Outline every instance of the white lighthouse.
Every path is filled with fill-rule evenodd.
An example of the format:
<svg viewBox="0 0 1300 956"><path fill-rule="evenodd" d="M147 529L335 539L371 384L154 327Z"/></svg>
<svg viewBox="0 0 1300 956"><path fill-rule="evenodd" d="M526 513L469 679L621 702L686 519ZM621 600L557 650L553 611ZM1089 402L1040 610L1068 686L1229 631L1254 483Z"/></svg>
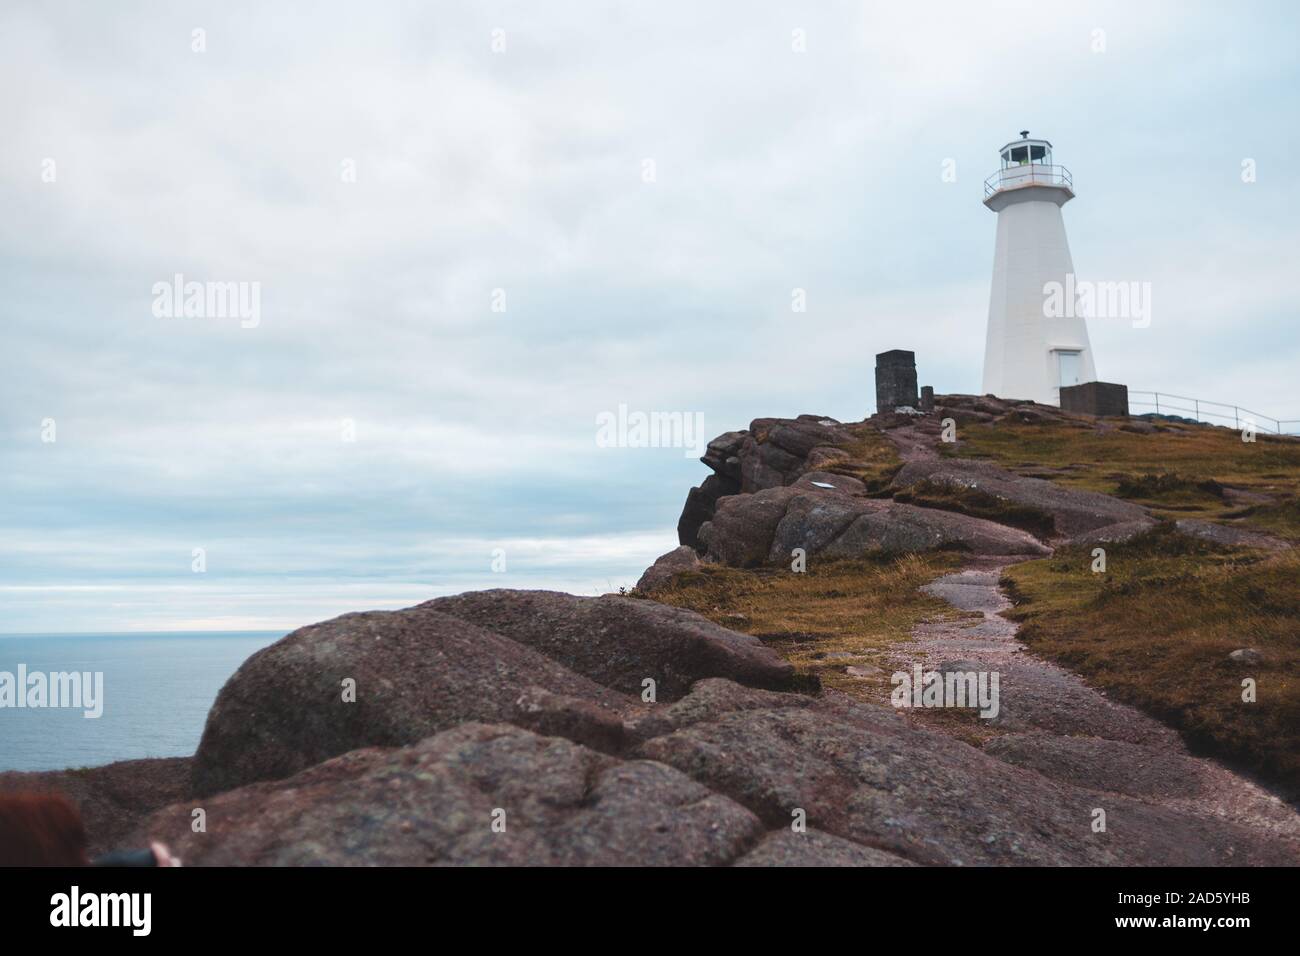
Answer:
<svg viewBox="0 0 1300 956"><path fill-rule="evenodd" d="M983 376L983 393L1014 399L1030 399L1047 404L1059 403L1059 387L1097 380L1085 319L1077 315L1068 298L1075 288L1074 271L1060 207L1074 197L1072 178L1068 170L1053 163L1051 142L1029 138L1026 130L1000 150L1000 169L985 181L985 205L998 215ZM1058 283L1056 296L1048 295L1053 283Z"/></svg>

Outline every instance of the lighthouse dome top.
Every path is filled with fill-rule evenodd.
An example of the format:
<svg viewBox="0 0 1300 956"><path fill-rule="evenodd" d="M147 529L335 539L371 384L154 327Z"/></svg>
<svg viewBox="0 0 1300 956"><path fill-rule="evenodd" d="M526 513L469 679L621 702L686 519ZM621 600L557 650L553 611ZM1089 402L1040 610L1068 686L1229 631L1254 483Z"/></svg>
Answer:
<svg viewBox="0 0 1300 956"><path fill-rule="evenodd" d="M1005 144L999 151L1001 159L1001 167L1005 169L1012 166L1034 164L1051 165L1052 145L1047 139L1030 139L1028 129L1021 132L1021 138Z"/></svg>
<svg viewBox="0 0 1300 956"><path fill-rule="evenodd" d="M1021 130L1019 139L1007 143L999 149L1000 163L999 169L984 181L985 204L996 212L1010 202L1041 198L1061 204L1074 197L1072 177L1068 169L1053 163L1052 144L1046 139L1030 138L1028 130Z"/></svg>

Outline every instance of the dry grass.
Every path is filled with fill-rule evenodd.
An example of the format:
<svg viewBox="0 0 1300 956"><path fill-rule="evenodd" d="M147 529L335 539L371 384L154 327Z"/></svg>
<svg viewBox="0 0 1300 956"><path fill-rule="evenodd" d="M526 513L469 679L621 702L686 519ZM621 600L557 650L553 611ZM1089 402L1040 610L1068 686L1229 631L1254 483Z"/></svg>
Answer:
<svg viewBox="0 0 1300 956"><path fill-rule="evenodd" d="M1287 791L1293 799L1300 790L1300 553L1271 555L1223 549L1173 533L1164 526L1129 543L1107 547L1107 573L1093 574L1089 550L1064 550L1049 558L1012 566L1003 578L1017 604L1010 616L1022 623L1021 636L1034 652L1059 661L1117 699L1132 704L1181 731L1192 749L1228 759ZM1228 653L1241 647L1255 647L1266 655L1263 665L1245 666L1228 661ZM1247 676L1257 680L1258 702L1243 704L1241 680Z"/></svg>
<svg viewBox="0 0 1300 956"><path fill-rule="evenodd" d="M1224 488L1214 479L1197 480L1174 473L1159 473L1120 478L1115 492L1119 497L1150 502L1158 502L1167 507L1210 504L1216 506L1225 499Z"/></svg>
<svg viewBox="0 0 1300 956"><path fill-rule="evenodd" d="M953 553L933 553L878 560L826 561L811 560L806 573L794 573L787 568L740 569L711 566L679 575L650 596L663 603L691 609L726 627L755 635L795 665L798 674L818 677L823 685L840 689L866 699L877 700L890 689L886 651L896 643L910 640L913 627L923 619L933 620L954 612L947 603L919 592L919 587L957 566L961 560ZM845 674L847 665L880 667L882 672L865 679ZM827 657L834 654L853 655L847 658Z"/></svg>
<svg viewBox="0 0 1300 956"><path fill-rule="evenodd" d="M1104 432L1068 425L1035 425L1000 422L995 425L966 425L959 430L960 443L940 448L944 454L987 459L1011 470L1040 474L1068 486L1123 496L1151 508L1160 517L1195 517L1213 520L1238 520L1251 527L1300 541L1300 509L1293 504L1300 500L1300 441L1259 434L1255 443L1243 443L1239 432L1221 428L1165 424L1154 434L1136 434L1115 426ZM1266 497L1267 503L1244 501L1233 490ZM1214 493L1216 487L1227 487L1223 494Z"/></svg>
<svg viewBox="0 0 1300 956"><path fill-rule="evenodd" d="M879 430L867 423L846 426L853 434L853 440L836 446L850 455L850 459L826 466L826 471L850 476L863 481L868 491L876 493L883 492L903 464L895 447Z"/></svg>

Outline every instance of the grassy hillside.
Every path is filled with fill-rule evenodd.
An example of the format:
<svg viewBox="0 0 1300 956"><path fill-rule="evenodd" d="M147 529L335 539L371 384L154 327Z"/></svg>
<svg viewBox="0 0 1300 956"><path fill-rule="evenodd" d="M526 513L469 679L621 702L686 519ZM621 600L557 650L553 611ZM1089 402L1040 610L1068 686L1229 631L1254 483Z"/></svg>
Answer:
<svg viewBox="0 0 1300 956"><path fill-rule="evenodd" d="M968 424L959 427L959 443L940 446L945 454L989 460L1018 473L1051 479L1068 486L1103 492L1147 506L1162 518L1191 517L1220 521L1239 521L1243 526L1300 541L1300 442L1260 434L1254 443L1243 443L1239 432L1226 429L1170 424L1148 434L1132 432L1120 426L1105 432L1065 424L1013 424L1000 422L995 425Z"/></svg>
<svg viewBox="0 0 1300 956"><path fill-rule="evenodd" d="M1003 579L1017 604L1011 615L1022 624L1021 636L1035 653L1061 662L1099 688L1180 730L1194 750L1218 755L1300 798L1300 549L1279 553L1227 548L1178 534L1169 522L1131 543L1108 546L1106 573L1093 574L1091 549L1062 549L1050 558L1014 565ZM1013 471L1134 501L1166 519L1195 517L1273 534L1300 544L1300 443L1260 435L1255 443L1242 443L1238 431L1174 424L1152 427L1107 421L1101 430L1070 423L999 423L960 425L958 445L939 445L942 453L990 460ZM779 568L741 570L710 566L677 578L653 598L695 610L726 626L760 636L807 674L849 692L878 698L888 674L871 670L891 644L908 640L916 622L960 613L916 589L960 563L959 555L948 553L869 561L812 563L806 575ZM1036 531L1041 515L922 482L898 498L973 514ZM889 441L865 424L835 470L861 477L879 494L900 463ZM1259 664L1230 662L1229 652L1252 647L1263 655ZM1257 702L1243 703L1241 680L1250 676L1257 683ZM861 666L861 677L844 672L847 666Z"/></svg>
<svg viewBox="0 0 1300 956"><path fill-rule="evenodd" d="M1128 543L1108 546L1106 573L1093 573L1090 549L1064 549L1049 558L1007 568L1003 580L1017 605L1009 616L1022 623L1020 636L1034 652L1062 663L1117 699L1138 707L1181 731L1192 749L1223 757L1288 790L1292 798L1300 794L1300 556L1295 551L1272 555L1221 548L1174 533L1167 525ZM1253 665L1234 663L1227 655L1241 647L1260 650L1264 661ZM1257 703L1242 702L1242 678L1256 680Z"/></svg>
<svg viewBox="0 0 1300 956"><path fill-rule="evenodd" d="M1058 551L1054 557L1011 567L1003 579L1018 604L1012 616L1023 624L1021 636L1035 652L1065 664L1096 686L1179 729L1193 748L1229 759L1300 796L1300 555L1231 550L1178 535L1164 527L1135 541L1107 547L1107 572L1093 574L1091 549ZM988 459L1013 471L1138 502L1165 519L1192 517L1263 531L1300 544L1300 442L1263 435L1247 444L1235 430L1169 423L1148 429L1114 421L1105 432L1064 424L963 425L959 445L942 447L945 454ZM1229 661L1227 654L1245 646L1261 650L1265 661L1249 668ZM1241 702L1241 678L1257 680L1258 703Z"/></svg>

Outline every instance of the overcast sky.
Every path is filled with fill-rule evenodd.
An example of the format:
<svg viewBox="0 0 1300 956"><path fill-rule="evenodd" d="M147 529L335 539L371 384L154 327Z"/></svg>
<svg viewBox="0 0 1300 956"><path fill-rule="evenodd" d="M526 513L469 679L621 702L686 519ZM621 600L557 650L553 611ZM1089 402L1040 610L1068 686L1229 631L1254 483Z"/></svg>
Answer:
<svg viewBox="0 0 1300 956"><path fill-rule="evenodd" d="M759 417L814 412L854 421L873 411L873 354L893 347L916 350L921 381L941 391L978 391L996 218L980 202L999 147L1025 128L1052 141L1078 192L1063 212L1080 278L1152 283L1152 325L1095 320L1090 329L1100 379L1249 406L1271 416L1300 419L1300 337L1296 323L1298 18L1293 4L837 3L27 3L8 1L0 14L0 497L0 631L284 628L478 587L552 587L592 595L627 583L675 541L675 524L687 490L708 472L680 448L600 448L596 416L619 409L701 414L708 437ZM189 281L259 283L258 324L232 317L158 317L154 286L179 274ZM791 311L792 289L806 290L807 311Z"/></svg>

